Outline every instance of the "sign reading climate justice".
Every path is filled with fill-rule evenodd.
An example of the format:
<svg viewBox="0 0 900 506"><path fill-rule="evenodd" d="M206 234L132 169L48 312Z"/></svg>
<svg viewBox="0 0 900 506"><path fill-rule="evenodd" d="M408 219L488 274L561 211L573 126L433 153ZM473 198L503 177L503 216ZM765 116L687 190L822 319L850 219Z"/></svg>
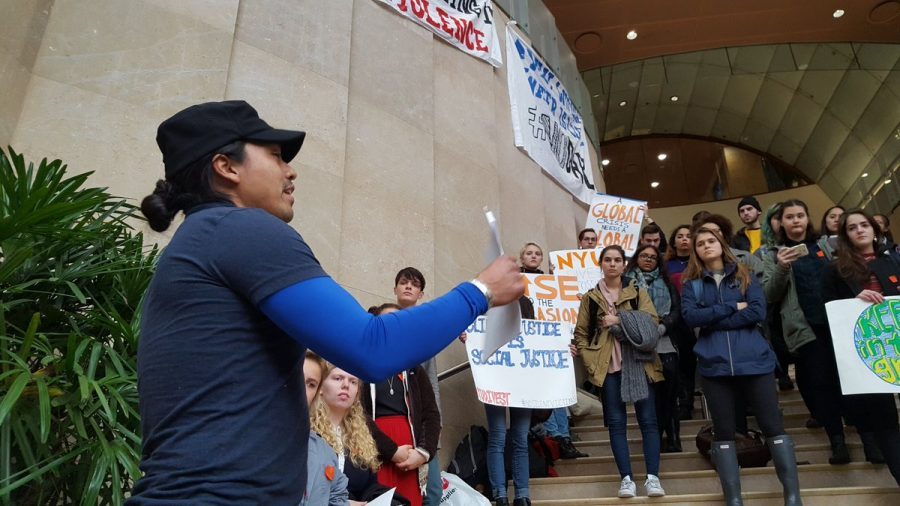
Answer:
<svg viewBox="0 0 900 506"><path fill-rule="evenodd" d="M570 337L564 334L563 323L522 319L519 335L488 357L482 350L485 338L485 317L479 317L467 330L466 348L479 400L484 403L500 406L528 408L552 408L569 406L576 402L575 378L572 358L568 346Z"/></svg>
<svg viewBox="0 0 900 506"><path fill-rule="evenodd" d="M631 257L637 248L643 219L646 202L606 194L596 193L591 202L585 227L594 229L598 236L597 247L601 249L607 246L615 244L620 246L625 250L626 256Z"/></svg>
<svg viewBox="0 0 900 506"><path fill-rule="evenodd" d="M493 10L491 0L376 0L391 7L397 12L429 30L460 50L498 67L502 66L502 57L495 25L493 21Z"/></svg>
<svg viewBox="0 0 900 506"><path fill-rule="evenodd" d="M537 54L513 29L511 25L507 25L507 73L514 134L516 146L521 148L545 171L579 200L588 204L595 191L587 142L582 119L564 86L548 65Z"/></svg>
<svg viewBox="0 0 900 506"><path fill-rule="evenodd" d="M869 304L856 298L829 302L826 307L841 384L842 392L846 394L881 393L900 393L900 297L888 297L882 304Z"/></svg>

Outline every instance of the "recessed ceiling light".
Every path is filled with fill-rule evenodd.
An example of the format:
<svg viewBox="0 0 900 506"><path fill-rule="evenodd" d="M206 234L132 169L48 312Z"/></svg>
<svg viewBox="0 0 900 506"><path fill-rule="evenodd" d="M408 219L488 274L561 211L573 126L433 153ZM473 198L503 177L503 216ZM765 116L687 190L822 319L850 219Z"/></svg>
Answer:
<svg viewBox="0 0 900 506"><path fill-rule="evenodd" d="M604 166L608 166L610 164L610 160L608 159L603 159L601 162L602 165Z"/></svg>
<svg viewBox="0 0 900 506"><path fill-rule="evenodd" d="M679 99L680 98L676 95L674 95L670 97L670 101L675 102L677 102Z"/></svg>
<svg viewBox="0 0 900 506"><path fill-rule="evenodd" d="M618 103L619 107L625 107L627 105L627 101L623 100Z"/></svg>
<svg viewBox="0 0 900 506"><path fill-rule="evenodd" d="M627 33L626 38L629 40L634 40L638 37L638 33L634 30L631 30Z"/></svg>
<svg viewBox="0 0 900 506"><path fill-rule="evenodd" d="M595 98L597 98L601 95L599 94L594 94L593 97Z"/></svg>
<svg viewBox="0 0 900 506"><path fill-rule="evenodd" d="M667 154L665 153L659 153L657 156L657 157L659 161L663 161L666 160L667 156Z"/></svg>
<svg viewBox="0 0 900 506"><path fill-rule="evenodd" d="M868 177L869 174L866 172L865 172L861 174L861 178L865 178Z"/></svg>
<svg viewBox="0 0 900 506"><path fill-rule="evenodd" d="M840 17L844 16L845 12L843 9L837 9L832 14L835 19L842 18Z"/></svg>
<svg viewBox="0 0 900 506"><path fill-rule="evenodd" d="M651 188L656 188L661 184L657 181L654 181L650 183Z"/></svg>
<svg viewBox="0 0 900 506"><path fill-rule="evenodd" d="M887 179L883 182L886 184L890 184L892 181L892 179Z"/></svg>

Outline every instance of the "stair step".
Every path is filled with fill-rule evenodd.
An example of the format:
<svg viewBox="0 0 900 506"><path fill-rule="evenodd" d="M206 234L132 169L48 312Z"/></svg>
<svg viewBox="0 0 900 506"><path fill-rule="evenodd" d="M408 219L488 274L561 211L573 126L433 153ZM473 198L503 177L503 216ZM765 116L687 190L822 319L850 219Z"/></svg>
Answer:
<svg viewBox="0 0 900 506"><path fill-rule="evenodd" d="M893 506L900 503L900 488L892 487L862 487L816 488L802 489L801 496L805 506L844 506L850 504L864 504L868 506ZM621 499L614 497L578 499L536 500L532 503L536 506L588 506L612 504L665 504L669 506L686 506L698 504L722 504L723 496L719 493L699 494L671 495L660 498L637 497L632 499ZM780 491L749 492L745 491L742 495L744 506L783 506L783 499Z"/></svg>
<svg viewBox="0 0 900 506"><path fill-rule="evenodd" d="M602 421L594 425L577 425L570 428L573 438L579 440L599 440L606 439L607 428L602 425ZM702 427L711 423L711 421L706 419L700 420L689 420L681 421L681 430L682 438L687 437L693 438ZM804 428L809 414L791 414L783 416L784 424L786 429L797 428ZM639 426L633 418L629 418L629 422L627 425L627 432L634 434L640 434ZM755 417L749 417L748 422L751 428L756 426Z"/></svg>
<svg viewBox="0 0 900 506"><path fill-rule="evenodd" d="M564 499L606 498L616 496L620 480L618 473L610 474L530 479L530 496L535 500ZM859 486L870 486L874 484L895 484L894 480L885 466L877 466L867 463L856 462L841 466L833 466L826 464L815 464L798 466L801 486L807 488L824 488L838 484L848 487ZM721 494L720 486L714 470L701 470L699 471L662 471L660 477L663 485L669 495L694 494ZM772 467L741 469L742 489L747 492L781 492L781 486ZM644 475L636 475L636 480L639 484L638 488L641 492Z"/></svg>
<svg viewBox="0 0 900 506"><path fill-rule="evenodd" d="M791 400L779 400L779 406L782 411L783 415L804 414L808 417L808 411L805 405L801 399L795 399ZM602 424L603 414L593 414L573 419L573 425L591 425ZM633 404L629 404L626 410L630 420L635 421ZM701 419L703 414L701 409L695 409L693 412L695 419Z"/></svg>
<svg viewBox="0 0 900 506"><path fill-rule="evenodd" d="M611 450L608 455L566 460L558 460L553 464L560 476L572 476L614 474L618 472ZM661 454L661 471L666 472L708 470L712 469L710 462L692 447L681 453L667 453ZM798 444L795 448L796 457L798 462L806 461L812 464L825 464L831 454L830 447L827 443L806 445ZM638 442L638 449L631 449L631 460L634 472L639 475L645 475L645 461ZM848 443L852 460L859 463L864 461L864 452L860 443Z"/></svg>
<svg viewBox="0 0 900 506"><path fill-rule="evenodd" d="M581 439L574 441L575 447L591 456L603 456L612 455L609 439L608 432L604 429L597 439ZM786 434L792 437L797 445L819 444L828 445L828 439L826 433L821 429L792 428L785 430ZM692 433L686 432L682 427L682 446L685 451L690 452L696 451L696 432ZM642 452L642 441L639 431L630 431L628 440L630 450L633 454ZM847 440L853 442L857 441L857 437L852 430L846 430Z"/></svg>

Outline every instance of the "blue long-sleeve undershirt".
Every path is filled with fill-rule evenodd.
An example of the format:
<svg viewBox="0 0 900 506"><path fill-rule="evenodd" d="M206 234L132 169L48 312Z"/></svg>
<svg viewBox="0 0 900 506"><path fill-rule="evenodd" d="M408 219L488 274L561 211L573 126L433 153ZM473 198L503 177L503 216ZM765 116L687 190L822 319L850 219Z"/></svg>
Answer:
<svg viewBox="0 0 900 506"><path fill-rule="evenodd" d="M478 288L470 283L462 283L442 297L416 307L376 317L366 312L352 296L328 276L305 280L281 290L263 300L260 307L264 314L291 337L339 367L368 382L379 382L399 371L410 368L437 354L488 309L487 300Z"/></svg>

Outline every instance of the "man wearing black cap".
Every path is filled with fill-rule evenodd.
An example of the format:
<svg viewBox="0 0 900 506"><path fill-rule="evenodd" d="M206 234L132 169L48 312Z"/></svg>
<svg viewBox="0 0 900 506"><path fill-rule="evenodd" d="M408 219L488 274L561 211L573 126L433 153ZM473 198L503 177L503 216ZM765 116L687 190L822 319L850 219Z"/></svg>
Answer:
<svg viewBox="0 0 900 506"><path fill-rule="evenodd" d="M365 381L377 381L437 354L492 304L505 304L518 299L525 289L513 258L499 258L475 278L430 303L381 317L372 317L326 274L301 236L286 223L293 217L294 171L288 164L303 144L304 132L271 129L245 101L231 101L193 105L161 123L156 140L163 154L166 177L142 203L142 210L155 230L165 230L179 211L188 215L161 256L144 302L138 356L138 384L142 422L142 477L135 485L128 505L238 504L297 505L304 496L309 426L302 367L306 346Z"/></svg>
<svg viewBox="0 0 900 506"><path fill-rule="evenodd" d="M738 205L738 210L739 216L744 225L735 235L732 240L732 247L741 250L749 251L752 255L758 249L761 243L761 233L760 224L761 206L755 197L749 196L742 198Z"/></svg>

